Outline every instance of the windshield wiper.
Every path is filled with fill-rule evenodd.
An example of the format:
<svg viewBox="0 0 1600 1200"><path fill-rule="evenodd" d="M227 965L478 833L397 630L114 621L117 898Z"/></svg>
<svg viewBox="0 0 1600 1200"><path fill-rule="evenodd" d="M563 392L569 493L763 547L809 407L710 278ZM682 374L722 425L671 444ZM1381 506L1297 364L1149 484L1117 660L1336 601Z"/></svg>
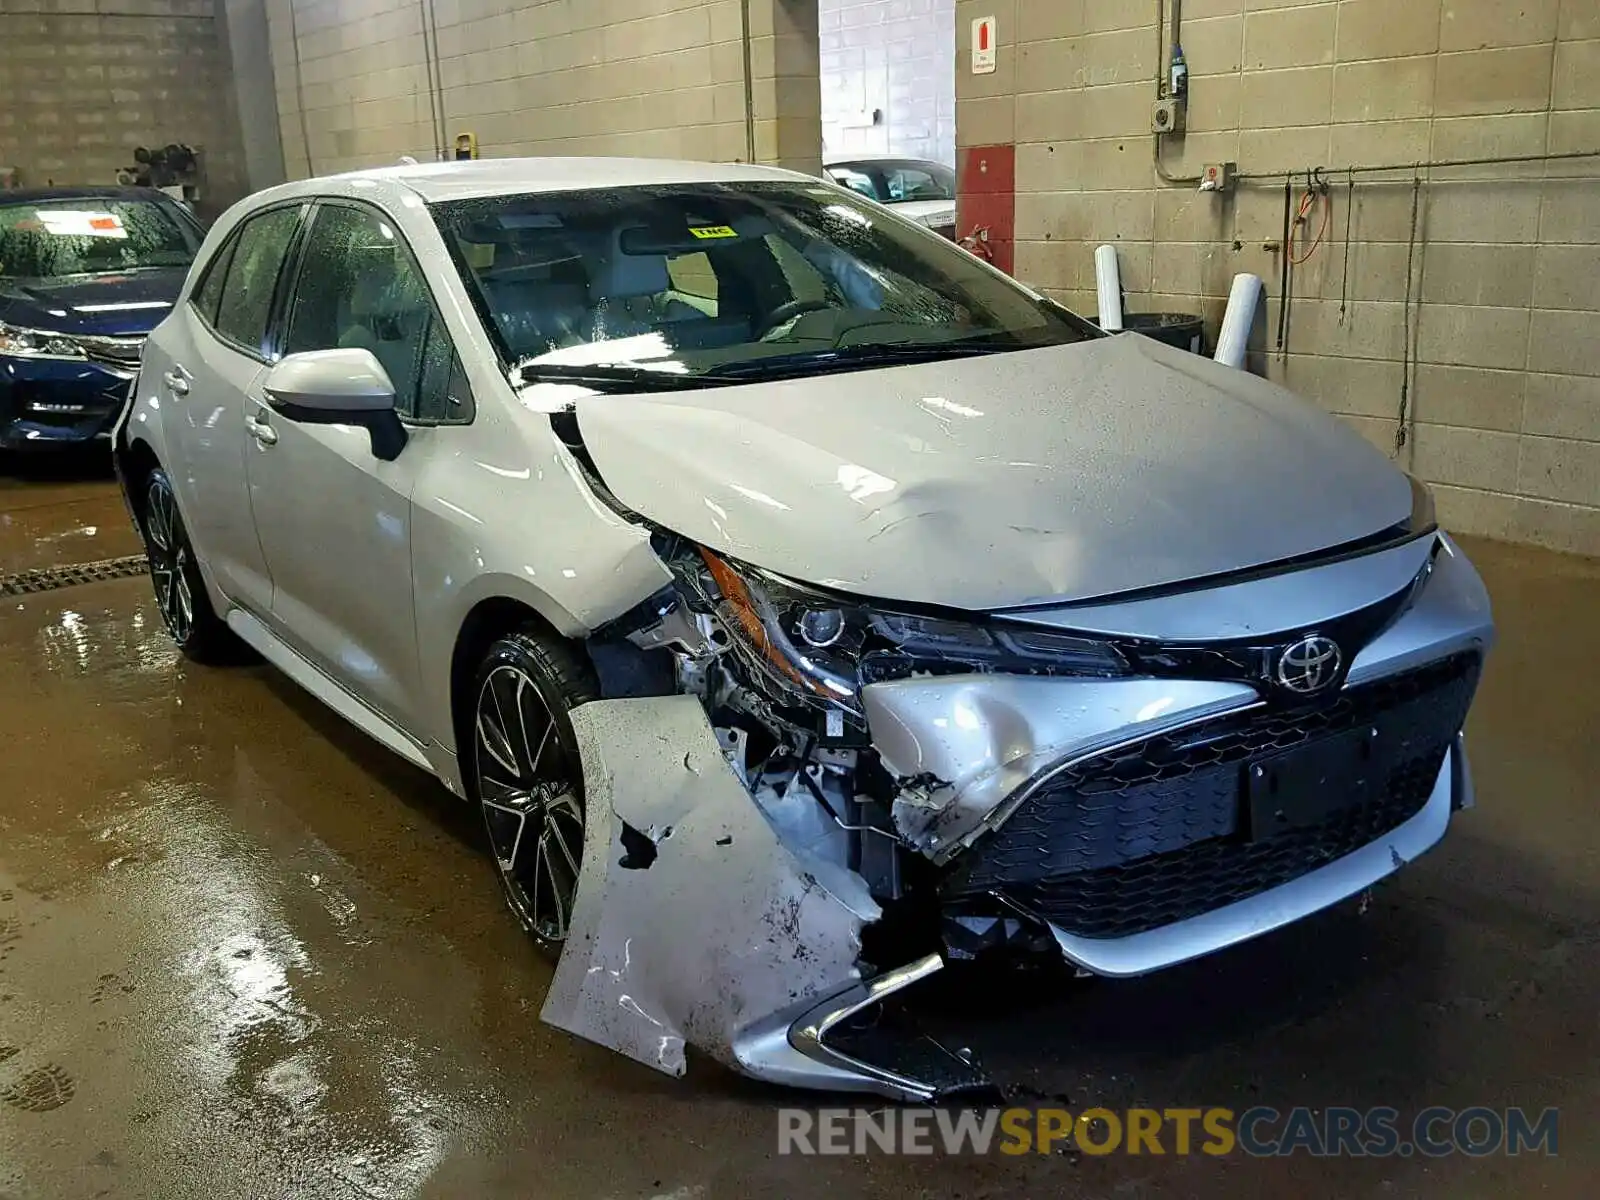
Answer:
<svg viewBox="0 0 1600 1200"><path fill-rule="evenodd" d="M902 343L898 344L874 344L819 350L740 361L711 368L708 374L726 379L778 378L837 370L845 370L936 361L1001 353L1019 348L1011 345L946 343Z"/></svg>
<svg viewBox="0 0 1600 1200"><path fill-rule="evenodd" d="M735 381L685 373L675 373L636 367L530 362L516 368L519 378L525 383L555 382L573 384L614 391L671 391L702 387L727 386Z"/></svg>

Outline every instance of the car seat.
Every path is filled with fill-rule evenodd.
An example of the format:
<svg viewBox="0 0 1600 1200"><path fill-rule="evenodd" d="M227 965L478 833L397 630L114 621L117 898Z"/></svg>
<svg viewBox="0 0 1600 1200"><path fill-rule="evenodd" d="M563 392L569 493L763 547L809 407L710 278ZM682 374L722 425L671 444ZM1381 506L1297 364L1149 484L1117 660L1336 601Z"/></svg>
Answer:
<svg viewBox="0 0 1600 1200"><path fill-rule="evenodd" d="M487 275L481 282L495 322L513 354L539 354L549 349L588 340L589 289L586 282L545 278L496 278Z"/></svg>
<svg viewBox="0 0 1600 1200"><path fill-rule="evenodd" d="M340 292L338 317L339 347L368 349L381 364L396 389L398 405L404 410L412 400L431 309L416 273L409 270L401 271L392 248L373 252L380 260L360 269L351 287Z"/></svg>
<svg viewBox="0 0 1600 1200"><path fill-rule="evenodd" d="M623 229L617 229L611 236L609 246L591 287L594 340L614 339L652 332L664 323L705 318L704 314L685 302L664 297L672 287L666 256L662 254L627 254L621 247Z"/></svg>

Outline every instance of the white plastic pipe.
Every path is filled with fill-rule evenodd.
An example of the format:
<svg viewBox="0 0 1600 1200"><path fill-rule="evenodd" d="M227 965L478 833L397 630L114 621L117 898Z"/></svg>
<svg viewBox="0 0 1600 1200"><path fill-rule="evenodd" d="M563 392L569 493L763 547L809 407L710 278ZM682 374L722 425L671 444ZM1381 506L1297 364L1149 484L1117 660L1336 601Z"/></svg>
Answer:
<svg viewBox="0 0 1600 1200"><path fill-rule="evenodd" d="M1098 294L1099 324L1102 329L1109 332L1121 331L1123 327L1120 278L1116 248L1108 244L1099 246L1095 252L1095 263Z"/></svg>
<svg viewBox="0 0 1600 1200"><path fill-rule="evenodd" d="M1247 273L1239 273L1234 276L1214 356L1214 361L1236 368L1242 368L1245 364L1247 344L1263 289L1263 282L1259 276Z"/></svg>

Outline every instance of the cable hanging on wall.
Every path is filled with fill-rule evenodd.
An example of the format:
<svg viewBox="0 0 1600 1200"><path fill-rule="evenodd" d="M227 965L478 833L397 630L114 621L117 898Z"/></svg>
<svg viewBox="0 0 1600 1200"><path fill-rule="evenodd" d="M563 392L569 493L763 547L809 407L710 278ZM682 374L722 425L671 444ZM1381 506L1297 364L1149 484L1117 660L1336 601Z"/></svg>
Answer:
<svg viewBox="0 0 1600 1200"><path fill-rule="evenodd" d="M306 162L308 177L316 176L310 141L303 80L303 73L297 24L295 0L288 0L288 16L291 47L295 76L295 91L298 120Z"/></svg>
<svg viewBox="0 0 1600 1200"><path fill-rule="evenodd" d="M1412 370L1414 365L1412 303L1420 208L1421 174L1417 173L1413 179L1403 312L1403 342L1402 373L1396 431L1394 440L1395 454L1399 454L1406 444L1408 437L1409 402Z"/></svg>
<svg viewBox="0 0 1600 1200"><path fill-rule="evenodd" d="M1347 186L1345 210L1345 225L1343 247L1343 264L1341 280L1341 294L1338 320L1340 325L1344 324L1348 307L1350 252L1354 204L1354 172L1350 171L1347 176Z"/></svg>
<svg viewBox="0 0 1600 1200"><path fill-rule="evenodd" d="M442 162L447 158L448 138L439 48L438 29L432 0L418 0L426 71L435 159Z"/></svg>

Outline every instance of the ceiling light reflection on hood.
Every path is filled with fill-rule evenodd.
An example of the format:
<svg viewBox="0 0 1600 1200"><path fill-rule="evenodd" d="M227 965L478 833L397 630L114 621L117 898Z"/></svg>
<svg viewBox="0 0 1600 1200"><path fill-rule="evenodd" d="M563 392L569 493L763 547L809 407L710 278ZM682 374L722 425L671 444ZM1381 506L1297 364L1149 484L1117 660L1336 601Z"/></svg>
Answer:
<svg viewBox="0 0 1600 1200"><path fill-rule="evenodd" d="M750 500L781 511L789 511L791 506L761 491L738 484L729 483L731 489Z"/></svg>
<svg viewBox="0 0 1600 1200"><path fill-rule="evenodd" d="M932 407L956 415L972 418L981 417L985 415L983 411L939 397L926 397L921 401L922 405Z"/></svg>
<svg viewBox="0 0 1600 1200"><path fill-rule="evenodd" d="M851 500L860 502L873 495L892 491L897 485L895 481L859 465L845 463L839 466L836 475L836 480L839 485L849 496Z"/></svg>

